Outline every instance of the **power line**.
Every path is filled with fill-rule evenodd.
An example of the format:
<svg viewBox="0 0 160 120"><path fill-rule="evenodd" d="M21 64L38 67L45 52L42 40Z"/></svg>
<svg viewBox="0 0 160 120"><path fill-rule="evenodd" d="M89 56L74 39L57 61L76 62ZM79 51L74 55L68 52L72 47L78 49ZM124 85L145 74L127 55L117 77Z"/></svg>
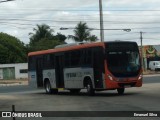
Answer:
<svg viewBox="0 0 160 120"><path fill-rule="evenodd" d="M18 26L16 26L16 25L20 25L20 26L36 26L36 24L29 24L29 23L16 23L16 22L0 22L1 23L1 25L11 25L18 28L24 28L24 27L18 27ZM159 29L160 27L151 27L149 28L149 27L148 28L144 28L142 27L142 28L131 28L132 30L136 30L136 29L143 29L143 30L146 30L146 29ZM148 30L147 33L149 33L149 34L159 34L160 32L149 32ZM60 28L61 26L60 25L59 26L52 26L50 25L50 27L56 27L56 28ZM116 28L110 28L110 29L116 29ZM119 34L119 35L125 35L125 34ZM92 28L96 30L96 28ZM98 28L97 30L99 30ZM134 33L132 32L132 33ZM15 25L15 26L14 25ZM136 33L136 32L135 32ZM138 32L137 32L138 33Z"/></svg>
<svg viewBox="0 0 160 120"><path fill-rule="evenodd" d="M142 27L140 28L130 28L133 29L160 29L160 27Z"/></svg>
<svg viewBox="0 0 160 120"><path fill-rule="evenodd" d="M71 19L67 20L59 20L60 18L56 20L57 19L28 19L14 18L6 18L8 19L4 18L1 18L0 20L3 21L16 21L14 20L22 21L45 21L60 22L77 22L81 21L88 22L98 22L100 21L89 19L81 19L75 20ZM132 21L134 22L130 21L125 21L127 20L123 21L105 21L103 22L117 23L115 24L120 23L128 23L126 24L130 23L133 24L131 23L140 24L153 24L160 23L159 21L143 22L145 21L141 22L143 21L134 21L136 22Z"/></svg>
<svg viewBox="0 0 160 120"><path fill-rule="evenodd" d="M125 32L127 33L119 34L115 34L107 35L108 36L112 36L121 35L132 34L136 34L134 33L138 34L135 32Z"/></svg>
<svg viewBox="0 0 160 120"><path fill-rule="evenodd" d="M156 38L145 38L143 39L152 40L159 40L160 42L160 39Z"/></svg>
<svg viewBox="0 0 160 120"><path fill-rule="evenodd" d="M134 16L140 17L147 16L152 16L159 17L160 15L160 14L153 14L155 15L151 14L121 14L117 13L119 14L115 14L111 13L113 14L103 13L105 15L109 15L106 17L113 17L111 16L115 17L113 16L118 17L120 17L125 16L123 17ZM80 13L82 14L79 13L75 14L70 14L73 16L84 16L82 17L89 16L89 17L92 16L93 18L93 14L95 18L95 15L98 16L99 16L99 14L95 14L95 13L91 14L84 14ZM3 15L24 15L24 13L12 13L0 12L1 14L0 13L1 17ZM30 14L29 12L28 14ZM37 14L36 12L35 14ZM33 12L32 13L33 15Z"/></svg>
<svg viewBox="0 0 160 120"><path fill-rule="evenodd" d="M84 12L89 11L93 12L92 11L94 12L97 11L97 12L100 10L96 9L82 9L84 10L80 9L61 9L47 8L15 8L11 10L36 10L51 11L86 11ZM132 12L137 11L144 11L149 12L147 11L154 12L159 12L160 10L148 9L105 9L102 11L125 11L123 12L128 11L134 11ZM6 0L4 1L0 1L1 2L6 2L13 1L15 0Z"/></svg>
<svg viewBox="0 0 160 120"><path fill-rule="evenodd" d="M160 32L145 32L151 34L157 33L160 33Z"/></svg>
<svg viewBox="0 0 160 120"><path fill-rule="evenodd" d="M20 25L29 25L33 26L33 24L21 23L15 23L11 22L13 23L9 22L1 22L0 20L0 23L4 24L8 23L7 24Z"/></svg>
<svg viewBox="0 0 160 120"><path fill-rule="evenodd" d="M0 21L1 24L6 25L14 25L12 26L17 25L23 25L27 26L25 25L29 26L27 25L31 26L35 26L36 24L27 23L13 22L13 20L29 21L31 21L32 23L33 20L38 21L45 21L60 22L80 22L78 21L62 21L58 20L60 21L56 20L53 20L49 19L51 20L43 19L37 20L39 19L35 20L36 19L31 20L19 19L0 19L0 20L4 20L6 21ZM145 27L146 28L141 27L143 28L130 28L133 29L159 29L160 27L147 27L149 28ZM113 22L115 23L116 24L122 24L120 23L116 23L114 22L122 22L122 21L103 21L106 22L110 22L110 24ZM151 34L154 33L152 34L156 33L160 33L160 32L148 32L147 33ZM99 21L84 21L87 22L98 22L99 24ZM123 24L126 24L126 21L124 21L123 20ZM61 27L59 26L50 26L53 27ZM146 24L146 22L142 22L142 24ZM9 21L7 22L6 20L11 20L11 22ZM150 23L152 23L151 21ZM158 21L157 23L159 23ZM112 29L114 29L113 27ZM155 22L154 23L155 25Z"/></svg>
<svg viewBox="0 0 160 120"><path fill-rule="evenodd" d="M46 20L48 19L44 20L43 19L41 20L33 20L35 19L31 20L29 20L25 19L27 20L23 19L7 19L10 20L14 20L29 21L45 21L60 22L77 22L81 21L88 22L99 23L99 21L95 20L53 20L55 19L51 20ZM160 24L160 22L156 21L150 22L138 22L134 21L136 22L128 21L104 21L104 23L108 23L121 24ZM0 19L3 20L8 20L6 19Z"/></svg>

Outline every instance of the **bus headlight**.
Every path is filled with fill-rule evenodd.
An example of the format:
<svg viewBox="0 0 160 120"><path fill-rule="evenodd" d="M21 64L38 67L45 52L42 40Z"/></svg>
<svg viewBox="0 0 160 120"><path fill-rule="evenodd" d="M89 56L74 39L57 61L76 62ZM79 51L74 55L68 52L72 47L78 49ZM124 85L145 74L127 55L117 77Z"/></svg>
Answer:
<svg viewBox="0 0 160 120"><path fill-rule="evenodd" d="M113 81L113 77L110 75L108 75L108 78Z"/></svg>
<svg viewBox="0 0 160 120"><path fill-rule="evenodd" d="M143 75L141 73L140 76L139 75L138 80L142 79Z"/></svg>

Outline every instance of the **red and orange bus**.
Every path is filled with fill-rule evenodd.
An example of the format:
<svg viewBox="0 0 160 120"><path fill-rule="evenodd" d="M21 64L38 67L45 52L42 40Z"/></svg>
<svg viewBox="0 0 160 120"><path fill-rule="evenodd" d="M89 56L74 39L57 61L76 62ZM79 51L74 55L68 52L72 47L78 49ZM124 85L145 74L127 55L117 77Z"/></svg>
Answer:
<svg viewBox="0 0 160 120"><path fill-rule="evenodd" d="M137 43L136 42L118 41L112 41L110 42L89 43L69 46L67 44L66 47L59 47L54 49L32 52L28 54L28 65L29 79L31 84L33 84L39 88L45 88L46 93L58 93L58 88L63 88L69 90L73 93L79 93L81 89L87 89L87 93L92 96L96 91L107 90L117 90L119 94L124 94L125 88L132 87L142 87L142 72L140 56Z"/></svg>

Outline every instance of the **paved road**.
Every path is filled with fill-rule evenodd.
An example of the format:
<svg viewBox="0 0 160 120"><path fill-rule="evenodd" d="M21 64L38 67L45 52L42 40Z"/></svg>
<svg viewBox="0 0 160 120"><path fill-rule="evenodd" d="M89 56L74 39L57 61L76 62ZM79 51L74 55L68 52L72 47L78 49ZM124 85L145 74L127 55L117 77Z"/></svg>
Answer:
<svg viewBox="0 0 160 120"><path fill-rule="evenodd" d="M0 86L0 93L4 93L19 92L27 92L36 90L37 92L38 89L31 87L27 85L21 85L17 86L8 86L10 87L6 86ZM144 75L143 79L143 83L145 84L156 83L160 83L160 75L158 74L156 75Z"/></svg>
<svg viewBox="0 0 160 120"><path fill-rule="evenodd" d="M83 91L78 95L72 95L65 91L61 92L57 95L49 95L45 94L43 90L38 90L31 88L27 86L21 86L15 87L17 86L7 87L0 87L0 111L7 111L11 110L11 106L14 104L16 106L16 110L23 111L160 111L160 103L159 105L160 95L159 93L160 89L160 81L159 76L152 76L148 77L144 77L144 83L143 87L139 88L132 88L126 89L125 95L121 96L118 95L116 91L112 91L98 92L95 96L91 97L86 95L85 91ZM114 117L116 118L109 118L109 120L111 119L120 120L148 120L153 119L151 120L156 120L160 119L160 118L133 118L135 117L129 118L119 118ZM101 119L106 120L106 118L75 118L71 117L73 118L56 118L54 119L63 120L78 119L93 120L97 120ZM53 120L53 118L41 118L44 120ZM11 120L10 118L6 119L2 118L5 120ZM30 120L26 118L25 120ZM40 120L42 119L38 119L36 120ZM22 119L17 119L20 120Z"/></svg>
<svg viewBox="0 0 160 120"><path fill-rule="evenodd" d="M148 83L146 84L151 83L160 83L160 74L156 74L158 75L144 75L143 79L143 83L145 84Z"/></svg>

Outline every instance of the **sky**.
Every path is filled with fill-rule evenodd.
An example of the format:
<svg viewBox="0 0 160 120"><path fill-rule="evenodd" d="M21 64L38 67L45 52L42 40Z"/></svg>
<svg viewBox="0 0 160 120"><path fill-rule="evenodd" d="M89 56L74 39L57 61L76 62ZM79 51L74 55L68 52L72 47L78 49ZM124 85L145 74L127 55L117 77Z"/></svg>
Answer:
<svg viewBox="0 0 160 120"><path fill-rule="evenodd" d="M18 0L7 2L1 2L4 0L0 0L0 28L0 32L7 33L16 37L26 44L28 44L30 40L29 39L29 33L33 32L33 28L35 28L37 24L46 24L50 26L54 31L55 36L59 32L67 36L70 35L74 35L73 29L64 30L60 30L61 27L72 28L76 26L78 22L83 21L81 22L86 22L89 27L98 29L100 28L99 21L99 0L33 0ZM160 0L102 0L103 7L103 11L104 29L110 29L108 30L104 30L104 41L122 40L123 41L136 41L140 46L140 32L143 32L143 45L160 45L160 10L159 6L160 4ZM96 35L100 39L100 30L93 30L90 34ZM114 29L132 29L128 32L121 30L112 30ZM65 41L69 43L75 42L69 39Z"/></svg>

